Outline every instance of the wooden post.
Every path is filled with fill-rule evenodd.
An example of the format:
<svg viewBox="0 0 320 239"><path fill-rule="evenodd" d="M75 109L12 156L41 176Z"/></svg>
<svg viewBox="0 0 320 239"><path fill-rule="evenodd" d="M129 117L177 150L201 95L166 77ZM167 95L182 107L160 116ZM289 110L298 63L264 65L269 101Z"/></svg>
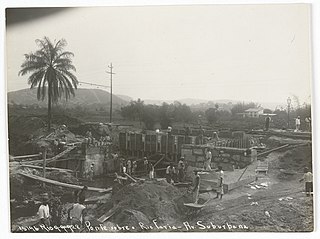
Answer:
<svg viewBox="0 0 320 239"><path fill-rule="evenodd" d="M166 150L165 155L167 158L168 150L168 146L169 136L167 132L166 139L166 143L165 147L166 145Z"/></svg>
<svg viewBox="0 0 320 239"><path fill-rule="evenodd" d="M43 163L43 176L45 179L46 169L46 159L47 151L45 147L42 151ZM43 188L45 185L45 183L43 183Z"/></svg>

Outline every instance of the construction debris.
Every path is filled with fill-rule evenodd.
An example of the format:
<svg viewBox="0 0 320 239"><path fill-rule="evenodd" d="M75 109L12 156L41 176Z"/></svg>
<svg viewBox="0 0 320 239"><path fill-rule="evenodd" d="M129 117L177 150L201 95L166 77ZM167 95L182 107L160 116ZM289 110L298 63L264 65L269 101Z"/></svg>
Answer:
<svg viewBox="0 0 320 239"><path fill-rule="evenodd" d="M68 184L56 181L41 177L34 175L24 173L20 172L19 174L26 177L42 182L55 185L58 186L70 188L74 189L78 189L79 190L83 188L83 186ZM111 192L112 190L111 188L107 189L91 187L88 187L88 191L91 191L103 193Z"/></svg>

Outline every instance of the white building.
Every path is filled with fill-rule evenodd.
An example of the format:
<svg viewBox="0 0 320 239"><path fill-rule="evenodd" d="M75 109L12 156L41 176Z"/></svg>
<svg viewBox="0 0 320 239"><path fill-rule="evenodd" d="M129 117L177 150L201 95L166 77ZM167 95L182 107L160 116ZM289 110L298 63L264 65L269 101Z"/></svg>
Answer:
<svg viewBox="0 0 320 239"><path fill-rule="evenodd" d="M259 118L263 113L263 108L261 107L257 107L259 108L250 108L246 110L245 111L245 115L246 117L255 118Z"/></svg>

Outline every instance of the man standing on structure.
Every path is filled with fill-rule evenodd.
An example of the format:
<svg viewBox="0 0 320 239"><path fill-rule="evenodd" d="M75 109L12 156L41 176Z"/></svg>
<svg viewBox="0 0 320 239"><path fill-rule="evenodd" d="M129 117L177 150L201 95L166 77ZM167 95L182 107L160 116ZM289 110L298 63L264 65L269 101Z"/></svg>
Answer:
<svg viewBox="0 0 320 239"><path fill-rule="evenodd" d="M194 171L195 177L194 187L192 192L194 193L195 204L199 203L198 202L199 197L200 183L200 177L198 173L198 171Z"/></svg>
<svg viewBox="0 0 320 239"><path fill-rule="evenodd" d="M217 194L216 198L219 198L219 195L221 200L222 198L224 193L223 186L224 177L224 173L221 166L218 166L218 172L217 170L218 178L218 183Z"/></svg>

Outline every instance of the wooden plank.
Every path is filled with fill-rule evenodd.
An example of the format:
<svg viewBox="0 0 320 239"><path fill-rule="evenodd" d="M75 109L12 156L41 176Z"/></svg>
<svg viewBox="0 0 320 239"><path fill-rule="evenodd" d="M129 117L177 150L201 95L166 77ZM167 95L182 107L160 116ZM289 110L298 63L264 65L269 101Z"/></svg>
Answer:
<svg viewBox="0 0 320 239"><path fill-rule="evenodd" d="M19 159L30 158L37 157L41 156L40 152L39 154L27 155L17 156L13 156L12 159Z"/></svg>
<svg viewBox="0 0 320 239"><path fill-rule="evenodd" d="M154 165L155 168L165 157L165 155L163 155Z"/></svg>
<svg viewBox="0 0 320 239"><path fill-rule="evenodd" d="M265 155L277 150L279 150L289 146L289 144L287 144L285 145L271 149L267 151L261 153L257 155L257 157Z"/></svg>
<svg viewBox="0 0 320 239"><path fill-rule="evenodd" d="M106 213L101 216L98 220L98 221L102 223L104 222L112 216L114 215L118 208L118 206L115 206Z"/></svg>
<svg viewBox="0 0 320 239"><path fill-rule="evenodd" d="M190 182L177 182L179 183L175 183L172 185L179 187L188 187L193 184Z"/></svg>
<svg viewBox="0 0 320 239"><path fill-rule="evenodd" d="M202 204L190 203L184 203L184 206L196 209L200 209L204 207L205 205L206 204Z"/></svg>
<svg viewBox="0 0 320 239"><path fill-rule="evenodd" d="M57 181L49 179L34 175L19 172L20 175L42 182L58 186L70 188L75 189L81 189L84 187L81 185L77 185L64 183ZM112 188L105 189L103 188L88 187L88 191L98 192L103 193L107 193L112 192Z"/></svg>
<svg viewBox="0 0 320 239"><path fill-rule="evenodd" d="M53 157L46 160L47 163L50 162L54 161L61 157L72 150L78 146L73 146L66 149L66 150L60 153ZM28 163L43 163L43 159L39 160L28 161Z"/></svg>
<svg viewBox="0 0 320 239"><path fill-rule="evenodd" d="M136 183L138 181L126 173L124 173L126 176L134 182Z"/></svg>
<svg viewBox="0 0 320 239"><path fill-rule="evenodd" d="M48 167L46 167L46 170L52 171L57 170L55 171L68 172L74 172L73 170L60 168ZM32 165L27 165L23 164L19 166L24 167L25 167L37 169L41 169L44 167L40 166Z"/></svg>

